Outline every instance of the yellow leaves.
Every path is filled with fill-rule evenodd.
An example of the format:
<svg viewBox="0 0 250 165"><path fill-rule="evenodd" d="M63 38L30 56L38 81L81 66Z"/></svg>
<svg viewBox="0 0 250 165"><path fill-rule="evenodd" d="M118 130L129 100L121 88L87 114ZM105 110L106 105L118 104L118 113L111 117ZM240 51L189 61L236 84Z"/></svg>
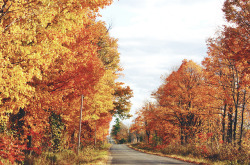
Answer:
<svg viewBox="0 0 250 165"><path fill-rule="evenodd" d="M94 114L92 116L91 114L91 119L94 120L94 121L99 119L100 117L98 115Z"/></svg>
<svg viewBox="0 0 250 165"><path fill-rule="evenodd" d="M85 94L84 105L83 119L90 121L91 128L93 125L93 120L100 121L100 127L107 129L111 118L110 110L113 109L115 79L119 78L116 73L119 69L119 55L116 40L110 37L106 32L107 30L103 22L96 22L96 13L100 7L110 4L112 0L90 0L84 1L70 0L52 1L48 0L32 1L21 0L15 1L6 0L11 3L10 12L6 14L0 23L0 103L1 111L17 113L20 107L25 109L25 117L21 120L25 121L25 132L32 130L37 133L44 132L49 125L48 123L51 113L60 114L64 123L67 127L67 131L72 132L76 127L75 121L79 116L79 95ZM101 54L100 49L104 49L101 60L99 55ZM102 45L97 45L102 41Z"/></svg>
<svg viewBox="0 0 250 165"><path fill-rule="evenodd" d="M0 83L0 88L1 92L0 97L2 99L10 98L11 99L7 102L2 102L2 100L0 105L3 104L3 106L7 106L9 110L15 110L20 107L24 107L29 103L28 100L28 96L32 94L34 91L34 89L25 82L28 82L29 80L29 76L23 72L23 69L19 66L15 66L11 68L6 68L2 73L4 74L1 76Z"/></svg>
<svg viewBox="0 0 250 165"><path fill-rule="evenodd" d="M108 113L108 110L112 109L114 105L113 104L113 100L114 86L111 85L113 84L108 84L108 80L110 77L108 76L112 76L110 72L107 71L96 86L95 89L97 92L94 96L93 105L92 105L95 110L96 108L99 113Z"/></svg>

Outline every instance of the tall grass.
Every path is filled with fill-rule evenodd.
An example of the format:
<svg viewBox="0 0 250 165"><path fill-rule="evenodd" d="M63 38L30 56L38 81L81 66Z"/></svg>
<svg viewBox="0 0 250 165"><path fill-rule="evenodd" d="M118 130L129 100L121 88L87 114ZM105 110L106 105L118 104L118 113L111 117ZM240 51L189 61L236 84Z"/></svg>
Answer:
<svg viewBox="0 0 250 165"><path fill-rule="evenodd" d="M242 146L242 148L240 149L232 144L223 144L211 146L207 145L203 145L192 143L185 145L174 144L164 145L159 145L155 147L153 147L150 145L142 143L138 144L135 144L131 146L141 149L153 152L159 152L164 154L165 155L178 155L184 157L188 157L199 159L203 161L204 159L211 163L212 164L220 164L241 165L249 165L250 163L250 147L247 145Z"/></svg>
<svg viewBox="0 0 250 165"><path fill-rule="evenodd" d="M94 164L98 164L103 165L101 164L106 164L108 157L109 152L108 151L111 145L109 144L103 144L105 145L100 145L96 147L92 146L83 147L80 151L78 155L74 151L70 150L64 150L55 153L47 151L48 152L44 152L40 155L32 154L26 155L25 159L23 162L19 162L19 164L30 165L76 165L83 164L87 165ZM7 161L2 160L3 164L6 165L11 165L11 163Z"/></svg>

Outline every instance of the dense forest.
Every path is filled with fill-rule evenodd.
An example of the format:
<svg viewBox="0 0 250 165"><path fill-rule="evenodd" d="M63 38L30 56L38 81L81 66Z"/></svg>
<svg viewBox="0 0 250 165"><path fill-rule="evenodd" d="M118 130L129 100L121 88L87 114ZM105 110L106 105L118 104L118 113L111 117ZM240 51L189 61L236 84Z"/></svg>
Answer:
<svg viewBox="0 0 250 165"><path fill-rule="evenodd" d="M82 108L81 133L80 137L81 147L92 145L105 141L106 137L109 133L109 127L113 114L122 117L127 117L130 109L130 103L129 99L132 95L132 90L120 82L116 81L122 70L119 57L117 39L110 37L109 28L103 21L98 20L99 10L111 4L113 0L62 0L58 1L44 0L2 0L0 4L0 106L0 161L22 162L28 154L39 155L45 151L58 152L65 150L77 151L81 100L84 96Z"/></svg>

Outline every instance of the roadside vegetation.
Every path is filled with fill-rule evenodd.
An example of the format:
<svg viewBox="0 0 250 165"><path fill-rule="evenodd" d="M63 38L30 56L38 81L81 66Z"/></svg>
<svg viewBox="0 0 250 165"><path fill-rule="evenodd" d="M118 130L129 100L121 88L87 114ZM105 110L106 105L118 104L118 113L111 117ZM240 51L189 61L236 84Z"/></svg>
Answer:
<svg viewBox="0 0 250 165"><path fill-rule="evenodd" d="M59 152L52 152L50 151L44 152L40 155L33 153L26 155L24 161L20 162L19 163L26 165L77 165L81 164L88 165L106 165L109 157L109 149L112 145L107 143L103 145L99 145L95 147L93 146L88 146L80 149L79 154L71 150L63 150ZM11 161L5 160L0 160L2 161L4 165L13 165ZM13 163L18 164L18 162Z"/></svg>
<svg viewBox="0 0 250 165"><path fill-rule="evenodd" d="M197 144L177 145L171 145L160 146L162 145L155 146L143 143L134 143L136 144L131 144L130 147L140 151L152 154L156 154L160 156L164 156L181 160L192 163L200 164L223 165L248 165L250 162L249 160L250 156L249 150L249 146L241 150L240 152L237 150L232 146L228 146L222 145L215 149L206 149L205 153L203 148L202 150Z"/></svg>

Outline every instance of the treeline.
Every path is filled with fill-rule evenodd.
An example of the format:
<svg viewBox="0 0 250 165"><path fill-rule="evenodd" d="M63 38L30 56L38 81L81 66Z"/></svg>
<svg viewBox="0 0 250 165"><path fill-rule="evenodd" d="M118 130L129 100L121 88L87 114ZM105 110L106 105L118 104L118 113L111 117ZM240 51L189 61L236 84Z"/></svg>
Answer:
<svg viewBox="0 0 250 165"><path fill-rule="evenodd" d="M62 0L58 1L46 0L34 0L20 1L4 0L0 2L0 46L0 160L19 161L23 161L26 153L34 153L38 155L45 151L57 152L66 149L75 150L78 134L81 99L81 95L84 95L82 120L81 142L82 146L91 145L105 140L109 130L109 125L113 115L117 114L123 117L128 116L130 102L129 99L132 95L132 89L114 81L119 77L121 69L119 62L119 54L117 50L117 39L110 37L109 30L104 22L97 20L100 9L111 4L113 0Z"/></svg>
<svg viewBox="0 0 250 165"><path fill-rule="evenodd" d="M112 139L116 142L115 143L119 144L130 143L131 141L130 132L129 134L129 129L126 125L121 122L119 118L116 118L115 123L112 128L111 131L111 135Z"/></svg>
<svg viewBox="0 0 250 165"><path fill-rule="evenodd" d="M167 152L178 152L176 146L185 146L193 144L190 150L186 153L207 157L213 159L222 159L237 160L242 163L249 163L250 135L250 113L249 109L250 93L249 87L250 81L250 28L249 1L241 0L226 0L223 7L227 23L215 38L211 38L207 40L208 49L207 56L202 62L202 67L192 61L184 60L179 68L164 78L164 82L152 95L156 99L156 103L146 103L138 113L138 117L134 121L130 131L142 137L143 141L153 146L163 149Z"/></svg>
<svg viewBox="0 0 250 165"><path fill-rule="evenodd" d="M118 118L116 118L115 123L112 127L111 132L111 137L114 142L118 144L131 143L135 143L140 142L144 140L145 140L145 133L144 135L143 131L136 130L136 131L130 127L126 125ZM143 124L142 122L141 124Z"/></svg>

